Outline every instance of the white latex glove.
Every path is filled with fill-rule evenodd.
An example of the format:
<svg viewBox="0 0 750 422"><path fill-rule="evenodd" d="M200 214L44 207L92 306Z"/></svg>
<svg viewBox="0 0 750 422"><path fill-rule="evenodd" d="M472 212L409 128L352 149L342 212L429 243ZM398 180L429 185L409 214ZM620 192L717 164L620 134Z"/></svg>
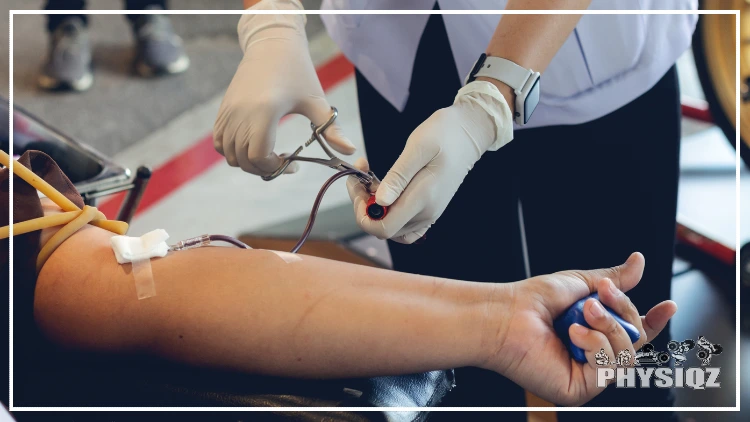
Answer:
<svg viewBox="0 0 750 422"><path fill-rule="evenodd" d="M382 220L371 220L366 214L366 203L370 195L356 178L350 177L347 186L358 224L363 230L380 238L410 244L422 237L441 215L466 176L485 151L498 149L513 139L512 115L505 98L493 84L483 81L474 81L459 90L452 106L438 110L411 134L401 155L382 181L376 192L376 203L390 207ZM359 161L358 166L366 167L366 163Z"/></svg>
<svg viewBox="0 0 750 422"><path fill-rule="evenodd" d="M244 14L238 24L239 39L244 55L222 101L214 128L214 148L225 157L229 165L257 175L267 175L275 171L281 164L281 159L274 151L278 122L285 115L295 113L303 115L316 125L324 124L331 117L331 108L326 99L310 56L305 30L305 15L277 15ZM325 138L333 149L349 156L356 148L344 135L339 126L334 123L324 133ZM247 10L303 10L300 0L263 0ZM295 162L287 168L286 173L292 173L298 168Z"/></svg>

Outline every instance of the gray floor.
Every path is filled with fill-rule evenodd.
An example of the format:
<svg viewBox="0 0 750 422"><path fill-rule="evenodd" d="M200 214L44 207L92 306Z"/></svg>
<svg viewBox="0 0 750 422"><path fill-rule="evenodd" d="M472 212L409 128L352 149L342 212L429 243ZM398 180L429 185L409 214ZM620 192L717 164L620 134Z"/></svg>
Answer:
<svg viewBox="0 0 750 422"><path fill-rule="evenodd" d="M138 141L194 106L205 102L222 92L230 82L241 56L237 41L236 30L238 15L174 15L172 20L176 30L183 38L191 61L191 68L184 74L160 79L142 79L132 74L131 67L133 55L131 30L124 17L112 15L91 16L90 25L94 48L95 84L90 91L80 94L60 94L42 92L34 85L46 52L47 35L44 29L44 15L14 15L14 103L34 114L44 116L46 121L68 135L85 142L110 156ZM187 0L178 2L181 8L188 9L239 9L241 0L200 1ZM8 81L8 23L3 18L0 23L0 80ZM44 2L11 0L3 2L0 12L5 13L11 9L39 9ZM311 36L322 31L322 24L317 16L309 16L307 30ZM121 1L103 0L95 3L98 9L115 9L120 7ZM320 1L304 1L307 8L319 7ZM8 85L1 84L0 95L8 97ZM89 104L101 104L106 106L88 107ZM160 97L164 101L153 101Z"/></svg>

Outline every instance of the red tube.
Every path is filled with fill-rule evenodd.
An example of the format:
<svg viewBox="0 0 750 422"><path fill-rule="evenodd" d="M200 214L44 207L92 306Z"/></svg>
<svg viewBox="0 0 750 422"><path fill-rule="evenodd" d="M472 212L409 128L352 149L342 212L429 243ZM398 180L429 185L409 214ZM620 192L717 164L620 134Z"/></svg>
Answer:
<svg viewBox="0 0 750 422"><path fill-rule="evenodd" d="M370 196L367 202L366 210L366 214L370 219L375 220L380 220L384 218L387 214L388 206L382 206L376 203L376 198L374 194Z"/></svg>

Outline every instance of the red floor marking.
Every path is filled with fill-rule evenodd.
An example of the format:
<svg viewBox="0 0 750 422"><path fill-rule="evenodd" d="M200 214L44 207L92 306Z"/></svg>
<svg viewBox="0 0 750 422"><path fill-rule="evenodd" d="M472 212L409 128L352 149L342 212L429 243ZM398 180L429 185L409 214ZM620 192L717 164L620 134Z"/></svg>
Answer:
<svg viewBox="0 0 750 422"><path fill-rule="evenodd" d="M676 232L677 240L683 243L699 250L721 261L730 266L734 266L736 261L736 251L735 249L709 237L687 226L678 223Z"/></svg>
<svg viewBox="0 0 750 422"><path fill-rule="evenodd" d="M170 193L205 171L214 164L224 158L213 149L212 135L208 135L184 151L172 158L154 171L140 203L137 213L145 211ZM108 218L115 218L125 194L121 193L110 198L98 207Z"/></svg>
<svg viewBox="0 0 750 422"><path fill-rule="evenodd" d="M684 104L684 102L681 106L681 111L683 116L709 123L713 123L713 119L709 110L706 108L697 107L692 105Z"/></svg>
<svg viewBox="0 0 750 422"><path fill-rule="evenodd" d="M335 86L347 78L353 75L354 71L354 67L346 58L343 54L339 54L318 68L317 69L317 73L323 89L326 91Z"/></svg>
<svg viewBox="0 0 750 422"><path fill-rule="evenodd" d="M153 206L188 182L197 177L218 163L223 161L223 157L215 151L213 147L212 134L208 134L198 141L154 170L137 211L136 216ZM317 73L324 90L329 90L353 75L354 67L341 53L317 68ZM121 193L109 197L102 201L97 208L111 219L115 218L125 194Z"/></svg>

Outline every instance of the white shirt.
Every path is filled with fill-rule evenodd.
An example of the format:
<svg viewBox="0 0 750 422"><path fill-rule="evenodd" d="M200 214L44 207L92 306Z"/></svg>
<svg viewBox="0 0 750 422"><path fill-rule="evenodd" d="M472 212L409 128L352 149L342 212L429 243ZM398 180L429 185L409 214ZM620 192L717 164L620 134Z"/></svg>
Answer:
<svg viewBox="0 0 750 422"><path fill-rule="evenodd" d="M689 46L698 15L666 15L615 15L584 15L542 75L540 103L526 127L584 123L605 115L634 100L654 86ZM407 102L415 55L429 15L328 15L321 15L329 33L346 56L378 91L398 110L402 110ZM484 52L502 15L442 15L460 80L469 72L476 59ZM365 11L369 9L396 9L417 10L434 8L435 0L323 0L323 9L352 9ZM697 9L697 0L593 0L590 9L611 10L634 9ZM506 0L469 0L455 1L437 0L441 8L473 10L504 9Z"/></svg>

